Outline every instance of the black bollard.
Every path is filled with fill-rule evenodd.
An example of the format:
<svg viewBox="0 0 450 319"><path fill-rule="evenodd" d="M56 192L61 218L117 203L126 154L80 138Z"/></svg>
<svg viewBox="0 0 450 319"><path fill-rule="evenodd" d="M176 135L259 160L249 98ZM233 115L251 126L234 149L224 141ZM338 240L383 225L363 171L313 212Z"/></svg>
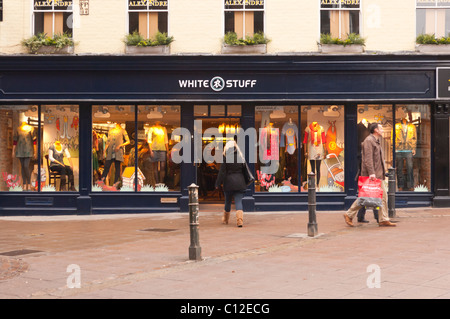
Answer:
<svg viewBox="0 0 450 319"><path fill-rule="evenodd" d="M318 231L318 229L316 221L316 180L315 173L312 172L308 174L308 212L309 216L308 231L308 235L309 237L313 237L317 235Z"/></svg>
<svg viewBox="0 0 450 319"><path fill-rule="evenodd" d="M391 218L396 217L395 204L396 183L395 174L395 168L391 167L388 170L388 212L389 218Z"/></svg>
<svg viewBox="0 0 450 319"><path fill-rule="evenodd" d="M190 236L189 259L192 260L201 260L201 248L199 242L199 233L198 229L199 225L199 220L198 216L199 212L198 189L199 187L193 183L188 187L189 197L189 210L190 232Z"/></svg>

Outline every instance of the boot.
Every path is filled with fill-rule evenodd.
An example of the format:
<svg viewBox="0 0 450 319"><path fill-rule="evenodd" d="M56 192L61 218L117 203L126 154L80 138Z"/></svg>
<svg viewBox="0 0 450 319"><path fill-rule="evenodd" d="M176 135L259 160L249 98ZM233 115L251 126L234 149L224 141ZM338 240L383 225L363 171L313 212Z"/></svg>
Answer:
<svg viewBox="0 0 450 319"><path fill-rule="evenodd" d="M230 215L230 212L224 212L222 219L222 223L224 224L228 224Z"/></svg>
<svg viewBox="0 0 450 319"><path fill-rule="evenodd" d="M242 227L243 225L243 211L241 210L237 210L236 213L237 223L237 227Z"/></svg>

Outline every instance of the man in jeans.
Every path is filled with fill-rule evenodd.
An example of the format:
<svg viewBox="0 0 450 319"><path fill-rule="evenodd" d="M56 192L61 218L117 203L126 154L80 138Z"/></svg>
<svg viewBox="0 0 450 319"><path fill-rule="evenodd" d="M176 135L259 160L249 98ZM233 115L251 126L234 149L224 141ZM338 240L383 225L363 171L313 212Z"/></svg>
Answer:
<svg viewBox="0 0 450 319"><path fill-rule="evenodd" d="M362 144L362 153L361 176L369 176L370 180L379 179L384 181L385 175L385 164L383 151L380 142L383 131L382 125L378 123L373 123L369 125L370 135L366 138ZM382 182L383 196L382 201L381 214L379 217L379 226L396 226L396 224L390 222L389 219L387 205L387 191L384 182ZM358 202L357 198L349 209L344 215L345 221L349 226L354 226L352 221L355 216L362 207Z"/></svg>

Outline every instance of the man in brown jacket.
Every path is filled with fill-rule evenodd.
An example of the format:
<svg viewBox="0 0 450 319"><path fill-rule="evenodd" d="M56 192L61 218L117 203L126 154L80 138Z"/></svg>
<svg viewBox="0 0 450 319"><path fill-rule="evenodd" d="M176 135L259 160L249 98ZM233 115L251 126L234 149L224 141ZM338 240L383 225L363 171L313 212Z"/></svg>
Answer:
<svg viewBox="0 0 450 319"><path fill-rule="evenodd" d="M396 226L396 224L390 222L389 219L387 207L387 191L384 183L385 173L385 164L383 151L380 142L380 138L382 137L383 129L381 124L377 123L373 123L369 125L370 135L362 142L362 153L361 176L369 176L370 180L378 179L382 180L383 196L382 201L381 214L379 217L379 226ZM345 221L349 226L354 226L352 220L362 206L358 204L358 198L344 215Z"/></svg>

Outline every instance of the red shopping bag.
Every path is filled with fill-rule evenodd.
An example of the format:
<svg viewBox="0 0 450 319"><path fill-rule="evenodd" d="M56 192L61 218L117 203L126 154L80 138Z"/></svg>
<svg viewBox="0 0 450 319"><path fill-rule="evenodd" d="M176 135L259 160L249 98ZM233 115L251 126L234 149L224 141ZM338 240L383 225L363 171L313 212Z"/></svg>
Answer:
<svg viewBox="0 0 450 319"><path fill-rule="evenodd" d="M369 176L360 176L358 180L358 186L359 190L358 197L358 201L359 205L367 207L381 207L382 205L383 189L381 183L383 182L379 179L370 180Z"/></svg>

